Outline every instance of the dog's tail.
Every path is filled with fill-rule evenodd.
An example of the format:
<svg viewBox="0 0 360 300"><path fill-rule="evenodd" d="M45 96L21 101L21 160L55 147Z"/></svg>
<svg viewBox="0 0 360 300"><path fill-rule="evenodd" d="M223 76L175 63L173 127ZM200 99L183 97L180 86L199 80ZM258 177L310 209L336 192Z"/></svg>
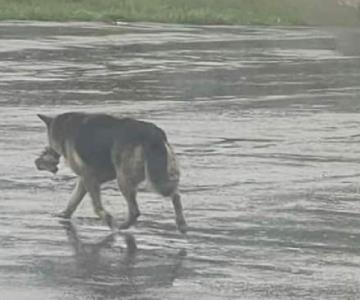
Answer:
<svg viewBox="0 0 360 300"><path fill-rule="evenodd" d="M178 184L180 175L178 165L173 151L169 145L166 140L163 136L159 136L152 139L144 144L145 162L146 175L155 190L164 196L171 196L177 189Z"/></svg>

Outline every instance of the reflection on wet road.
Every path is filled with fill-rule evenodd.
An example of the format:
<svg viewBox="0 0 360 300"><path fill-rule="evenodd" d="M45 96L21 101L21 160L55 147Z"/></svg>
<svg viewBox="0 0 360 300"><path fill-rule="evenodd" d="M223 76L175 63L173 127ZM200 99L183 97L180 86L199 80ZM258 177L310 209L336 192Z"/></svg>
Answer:
<svg viewBox="0 0 360 300"><path fill-rule="evenodd" d="M11 23L0 23L0 188L0 285L4 299L332 299L357 299L360 294L360 157L359 153L360 131L360 31L355 29L274 28L250 27L208 27L144 24L120 24L116 26L92 23ZM65 165L56 177L35 170L33 160L45 144L45 131L35 113L57 113L72 110L104 112L152 121L164 128L179 156L182 168L182 195L190 232L186 237L176 232L171 204L152 193L140 192L139 203L142 215L137 225L126 232L114 235L94 216L89 200L82 203L72 223L62 224L50 215L64 208L74 183L74 177ZM114 184L104 186L104 203L120 220L125 215L125 204Z"/></svg>

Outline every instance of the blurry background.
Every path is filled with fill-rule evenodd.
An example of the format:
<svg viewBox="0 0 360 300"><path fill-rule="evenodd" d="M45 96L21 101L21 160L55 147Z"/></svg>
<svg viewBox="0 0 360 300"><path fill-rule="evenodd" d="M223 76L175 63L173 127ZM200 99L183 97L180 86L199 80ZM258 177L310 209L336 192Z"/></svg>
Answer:
<svg viewBox="0 0 360 300"><path fill-rule="evenodd" d="M135 21L177 23L210 24L234 24L277 25L359 25L359 0L353 0L231 0L179 0L104 0L100 1L84 0L78 0L74 1L64 0L55 1L51 0L0 0L0 20L14 19L31 20L67 21L71 20L94 21Z"/></svg>

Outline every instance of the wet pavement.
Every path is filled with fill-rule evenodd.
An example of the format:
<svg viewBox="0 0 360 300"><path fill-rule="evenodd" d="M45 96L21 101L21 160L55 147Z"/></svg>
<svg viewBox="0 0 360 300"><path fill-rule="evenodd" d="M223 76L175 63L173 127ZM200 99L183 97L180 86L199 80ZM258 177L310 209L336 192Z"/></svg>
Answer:
<svg viewBox="0 0 360 300"><path fill-rule="evenodd" d="M0 27L0 284L2 299L63 299L358 299L360 295L360 109L360 29L323 28L205 27L150 24L45 23L3 22ZM138 195L142 216L135 227L114 235L94 214L88 199L84 199L71 223L63 223L51 215L64 208L74 185L74 177L64 164L56 176L35 170L33 162L46 143L45 129L35 113L54 114L72 110L110 113L120 116L130 116L154 122L165 129L179 157L182 173L181 193L190 230L186 237L176 231L171 203L155 194L143 192ZM125 203L113 182L103 187L104 204L119 220L125 217Z"/></svg>

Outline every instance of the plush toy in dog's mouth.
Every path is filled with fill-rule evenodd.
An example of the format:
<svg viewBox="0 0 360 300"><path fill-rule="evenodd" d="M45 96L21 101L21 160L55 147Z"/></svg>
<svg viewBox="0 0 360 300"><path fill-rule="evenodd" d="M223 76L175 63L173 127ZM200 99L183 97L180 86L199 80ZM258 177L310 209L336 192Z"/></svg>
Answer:
<svg viewBox="0 0 360 300"><path fill-rule="evenodd" d="M39 157L35 160L35 164L38 170L43 170L48 171L54 174L58 171L58 167L57 166L59 163L60 155L51 148L50 147L46 147Z"/></svg>

